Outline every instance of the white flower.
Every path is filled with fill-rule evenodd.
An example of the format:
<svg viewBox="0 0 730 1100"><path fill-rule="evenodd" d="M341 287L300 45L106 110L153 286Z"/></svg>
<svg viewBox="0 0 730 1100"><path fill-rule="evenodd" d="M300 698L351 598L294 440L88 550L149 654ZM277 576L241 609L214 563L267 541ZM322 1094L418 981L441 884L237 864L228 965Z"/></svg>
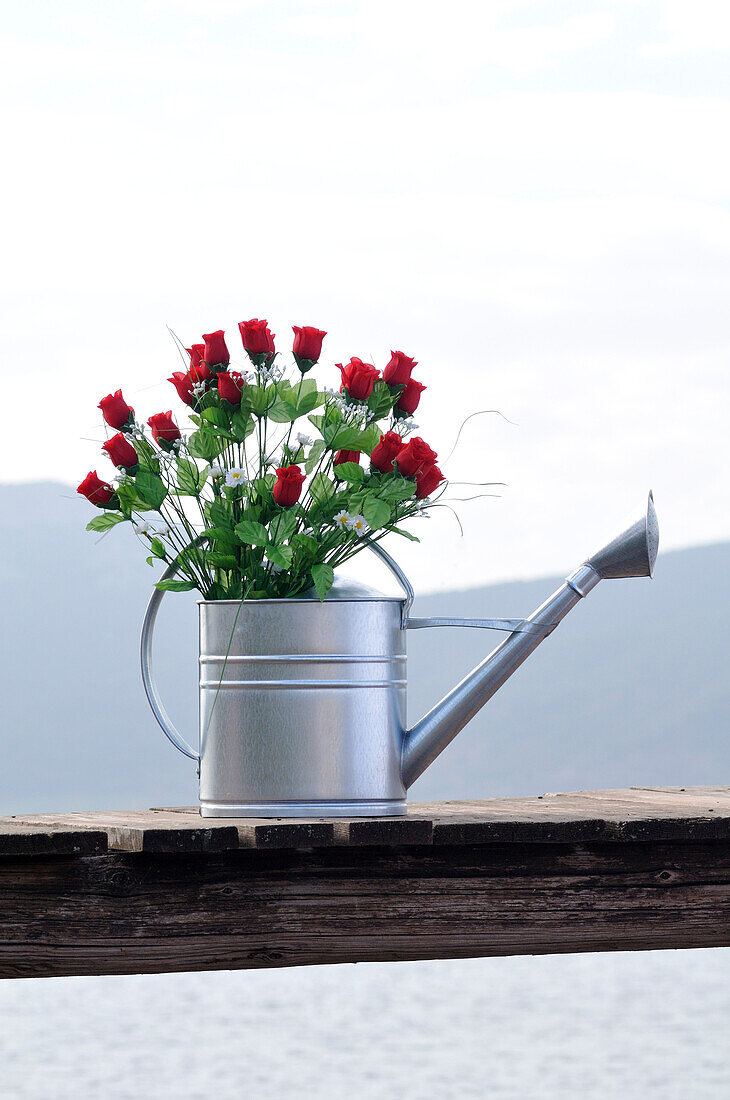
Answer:
<svg viewBox="0 0 730 1100"><path fill-rule="evenodd" d="M154 527L149 523L145 521L134 525L134 530L136 534L144 536L152 536L154 533Z"/></svg>
<svg viewBox="0 0 730 1100"><path fill-rule="evenodd" d="M208 476L212 478L217 477L225 476L226 471L223 467L216 465L211 465L208 471Z"/></svg>
<svg viewBox="0 0 730 1100"><path fill-rule="evenodd" d="M313 443L313 439L305 433L299 432L296 437L296 441L303 447L311 446Z"/></svg>
<svg viewBox="0 0 730 1100"><path fill-rule="evenodd" d="M237 467L232 467L226 472L225 483L227 487L235 487L239 485L244 484L249 480L244 469Z"/></svg>
<svg viewBox="0 0 730 1100"><path fill-rule="evenodd" d="M192 384L191 389L192 394L196 396L200 396L204 395L207 391L207 383L203 381L199 381Z"/></svg>
<svg viewBox="0 0 730 1100"><path fill-rule="evenodd" d="M358 537L362 537L368 533L370 529L367 523L362 515L355 515L348 518L346 525L348 529L355 532Z"/></svg>
<svg viewBox="0 0 730 1100"><path fill-rule="evenodd" d="M350 514L343 510L333 517L333 521L338 528L343 529L349 529L350 520L351 520Z"/></svg>
<svg viewBox="0 0 730 1100"><path fill-rule="evenodd" d="M170 529L167 525L163 524L161 527L156 530L155 534L161 537L166 537L170 535Z"/></svg>

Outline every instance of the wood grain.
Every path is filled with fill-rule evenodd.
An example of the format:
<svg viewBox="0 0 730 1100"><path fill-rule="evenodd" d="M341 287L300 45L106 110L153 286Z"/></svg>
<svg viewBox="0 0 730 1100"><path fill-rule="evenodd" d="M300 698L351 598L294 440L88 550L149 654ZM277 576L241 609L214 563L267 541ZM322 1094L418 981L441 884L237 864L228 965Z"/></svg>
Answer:
<svg viewBox="0 0 730 1100"><path fill-rule="evenodd" d="M309 851L243 849L218 853L111 853L101 856L26 858L5 861L0 892L0 977L154 972L287 966L322 963L717 946L730 946L730 841L632 842L589 845L493 844L458 847L415 846L400 848L331 846Z"/></svg>

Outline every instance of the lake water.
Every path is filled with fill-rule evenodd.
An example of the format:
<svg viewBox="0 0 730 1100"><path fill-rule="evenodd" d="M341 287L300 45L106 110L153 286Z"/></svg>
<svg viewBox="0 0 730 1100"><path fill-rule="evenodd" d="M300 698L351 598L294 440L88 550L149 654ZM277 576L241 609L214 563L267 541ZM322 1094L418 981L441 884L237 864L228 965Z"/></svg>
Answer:
<svg viewBox="0 0 730 1100"><path fill-rule="evenodd" d="M730 949L717 950L353 965L289 970L0 982L0 1095L3 1100L277 1100L394 1100L460 1098L567 1100L726 1100L730 1095Z"/></svg>

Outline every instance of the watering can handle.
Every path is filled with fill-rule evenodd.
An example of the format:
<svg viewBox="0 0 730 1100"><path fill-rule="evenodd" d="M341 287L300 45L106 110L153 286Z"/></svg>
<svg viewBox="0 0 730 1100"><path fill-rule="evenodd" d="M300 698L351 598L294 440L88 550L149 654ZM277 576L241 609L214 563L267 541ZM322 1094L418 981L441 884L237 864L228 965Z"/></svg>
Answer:
<svg viewBox="0 0 730 1100"><path fill-rule="evenodd" d="M155 587L147 607L142 627L140 647L141 669L143 683L149 704L156 719L166 736L179 751L199 763L199 755L184 739L173 724L159 696L152 671L152 643L154 626L161 601L165 592ZM174 576L179 564L175 562L162 575L161 580L167 580Z"/></svg>

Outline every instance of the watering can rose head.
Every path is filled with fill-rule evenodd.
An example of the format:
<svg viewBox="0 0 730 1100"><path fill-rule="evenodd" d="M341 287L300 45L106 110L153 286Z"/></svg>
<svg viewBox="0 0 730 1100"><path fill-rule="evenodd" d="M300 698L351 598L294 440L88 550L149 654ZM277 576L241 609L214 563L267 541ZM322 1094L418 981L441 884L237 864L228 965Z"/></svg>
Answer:
<svg viewBox="0 0 730 1100"><path fill-rule="evenodd" d="M435 450L419 435L411 418L426 387L414 375L418 361L398 349L381 368L356 356L335 365L340 380L325 387L308 374L321 360L326 331L310 325L294 326L289 366L277 348L267 320L255 318L238 324L242 348L234 363L222 328L181 349L183 367L167 375L186 415L182 420L169 409L139 420L119 389L98 403L110 435L101 448L118 471L113 483L90 472L77 489L100 511L87 526L99 532L128 521L147 552L149 564L166 566L166 575L157 585L163 590L198 589L206 600L295 597L314 587L321 600L328 594L337 566L390 533L419 541L402 525L425 514L447 488Z"/></svg>

